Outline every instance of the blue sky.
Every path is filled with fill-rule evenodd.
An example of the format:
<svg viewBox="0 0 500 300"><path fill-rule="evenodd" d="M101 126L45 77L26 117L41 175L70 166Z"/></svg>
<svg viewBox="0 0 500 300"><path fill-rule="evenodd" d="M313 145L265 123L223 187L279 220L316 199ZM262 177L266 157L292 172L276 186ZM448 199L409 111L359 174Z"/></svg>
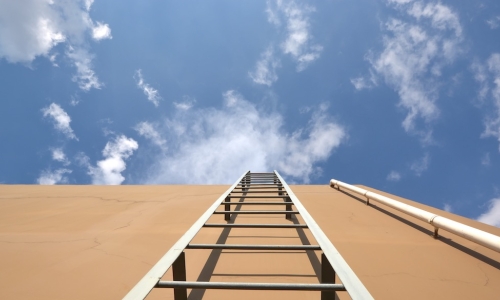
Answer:
<svg viewBox="0 0 500 300"><path fill-rule="evenodd" d="M0 182L6 184L125 184L232 183L244 170L263 171L279 170L290 183L328 184L330 177L353 184L364 184L500 227L500 2L490 1L331 0L326 1L114 1L0 0L0 93L2 101L0 124Z"/></svg>

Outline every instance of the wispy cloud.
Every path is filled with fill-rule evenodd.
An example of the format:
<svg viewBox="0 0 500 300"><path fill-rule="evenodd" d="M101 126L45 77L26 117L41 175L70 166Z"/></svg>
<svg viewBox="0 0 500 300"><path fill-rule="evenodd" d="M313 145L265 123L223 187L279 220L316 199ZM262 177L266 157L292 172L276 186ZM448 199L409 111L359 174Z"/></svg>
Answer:
<svg viewBox="0 0 500 300"><path fill-rule="evenodd" d="M41 185L53 185L63 183L68 183L68 179L65 175L65 174L69 174L73 172L71 170L62 168L63 169L58 169L53 171L49 170L42 171L40 175L37 180L37 183Z"/></svg>
<svg viewBox="0 0 500 300"><path fill-rule="evenodd" d="M420 159L415 161L411 164L410 169L416 174L414 175L420 176L428 169L430 161L430 157L429 153L427 153Z"/></svg>
<svg viewBox="0 0 500 300"><path fill-rule="evenodd" d="M486 166L490 166L491 162L490 153L488 152L489 153L485 153L481 159L481 165Z"/></svg>
<svg viewBox="0 0 500 300"><path fill-rule="evenodd" d="M76 68L76 73L73 77L73 81L77 83L80 88L85 91L88 91L93 88L100 89L102 85L95 73L92 67L92 63L93 55L89 53L86 49L82 48L76 48L69 46L66 52L67 57L73 60L73 62Z"/></svg>
<svg viewBox="0 0 500 300"><path fill-rule="evenodd" d="M51 151L52 155L52 159L61 163L66 166L70 164L70 162L66 155L65 154L62 148L53 148Z"/></svg>
<svg viewBox="0 0 500 300"><path fill-rule="evenodd" d="M350 79L352 85L354 86L356 90L370 89L378 85L378 83L375 75L371 69L370 72L370 76L366 77L362 76L355 78Z"/></svg>
<svg viewBox="0 0 500 300"><path fill-rule="evenodd" d="M154 125L149 122L139 122L134 128L140 135L146 138L159 147L163 150L166 150L166 144L167 142L161 135L157 130Z"/></svg>
<svg viewBox="0 0 500 300"><path fill-rule="evenodd" d="M268 20L272 23L278 26L284 25L286 28L286 36L281 45L282 52L291 56L297 64L297 71L302 71L311 63L320 57L323 48L321 45L314 43L310 29L311 26L309 18L311 13L315 11L315 7L299 4L292 0L285 1L279 0L274 1L268 1L266 11L268 15Z"/></svg>
<svg viewBox="0 0 500 300"><path fill-rule="evenodd" d="M270 46L262 53L260 58L257 62L254 71L249 72L249 75L255 83L270 86L279 79L276 73L276 69L280 66L280 62L278 58L275 57L274 49Z"/></svg>
<svg viewBox="0 0 500 300"><path fill-rule="evenodd" d="M500 198L494 198L489 202L489 206L488 211L480 215L477 220L480 222L488 224L493 226L500 227Z"/></svg>
<svg viewBox="0 0 500 300"><path fill-rule="evenodd" d="M422 129L417 127L417 121L421 120L427 125L438 117L440 112L436 102L438 96L439 80L442 68L454 61L462 51L461 43L463 39L458 14L449 7L438 2L424 4L420 1L389 1L390 5L394 7L399 13L403 13L410 17L408 21L392 18L385 23L383 42L384 48L379 54L371 52L366 56L371 65L370 76L366 78L356 78L351 81L356 89L368 88L373 86L372 75L379 76L399 94L400 101L398 105L408 111L407 115L402 124L406 132L419 134L423 142L429 140L430 129Z"/></svg>
<svg viewBox="0 0 500 300"><path fill-rule="evenodd" d="M135 73L134 77L136 81L137 85L137 87L141 89L147 97L148 100L150 101L157 107L159 106L159 102L161 99L161 97L158 91L145 82L142 74L142 70L138 69Z"/></svg>
<svg viewBox="0 0 500 300"><path fill-rule="evenodd" d="M500 25L500 16L495 16L485 22L489 25L489 27L492 29L497 29Z"/></svg>
<svg viewBox="0 0 500 300"><path fill-rule="evenodd" d="M316 164L327 159L346 137L345 130L326 115L326 107L317 108L306 128L290 133L284 132L282 115L261 111L253 104L246 100L236 91L230 90L223 94L224 104L221 109L209 108L193 108L187 111L179 111L172 117L165 120L163 126L156 130L168 140L169 148L156 157L143 182L148 183L229 183L246 170L263 171L277 169L285 175L300 181L307 182L322 171Z"/></svg>
<svg viewBox="0 0 500 300"><path fill-rule="evenodd" d="M70 125L71 120L70 116L57 104L53 103L46 107L42 109L44 117L50 117L54 123L55 129L66 135L69 139L73 139L78 140L72 129Z"/></svg>
<svg viewBox="0 0 500 300"><path fill-rule="evenodd" d="M487 61L488 71L487 79L484 79L485 82L491 80L493 84L493 88L484 92L487 95L491 95L492 100L494 109L492 113L486 117L484 121L485 125L485 129L481 136L484 137L495 137L500 143L500 53L493 53ZM482 87L480 92L480 96L483 91L483 87ZM484 82L480 84L484 86L485 84ZM500 145L499 150L500 152Z"/></svg>
<svg viewBox="0 0 500 300"><path fill-rule="evenodd" d="M489 75L488 68L477 59L475 59L473 63L471 65L471 69L474 75L475 80L480 84L480 88L478 94L478 96L480 104L482 104L488 95L490 90L489 83Z"/></svg>
<svg viewBox="0 0 500 300"><path fill-rule="evenodd" d="M196 99L188 96L183 96L183 97L182 101L177 102L173 102L174 107L178 110L181 111L186 111L190 109L195 105L196 101Z"/></svg>
<svg viewBox="0 0 500 300"><path fill-rule="evenodd" d="M118 185L122 183L125 179L121 174L126 168L126 164L125 160L129 158L138 147L138 143L134 140L123 135L116 137L113 141L108 142L102 152L104 159L97 162L96 166L91 166L88 159L85 155L79 158L80 163L87 166L89 170L88 173L91 176L93 184Z"/></svg>
<svg viewBox="0 0 500 300"><path fill-rule="evenodd" d="M399 172L392 170L394 171L392 171L388 174L386 178L388 181L392 181L395 182L400 181L402 176L401 175Z"/></svg>
<svg viewBox="0 0 500 300"><path fill-rule="evenodd" d="M89 36L96 40L111 38L111 32L109 25L99 22L95 22L90 18L89 11L93 2L88 0L72 1L44 1L34 0L18 1L0 0L0 19L3 23L0 27L0 58L4 58L11 63L21 63L30 64L36 57L44 56L57 66L55 45L66 43L67 48L66 55L78 70L75 78L80 88L87 91L92 88L100 88L102 85L92 69L92 57L87 50Z"/></svg>

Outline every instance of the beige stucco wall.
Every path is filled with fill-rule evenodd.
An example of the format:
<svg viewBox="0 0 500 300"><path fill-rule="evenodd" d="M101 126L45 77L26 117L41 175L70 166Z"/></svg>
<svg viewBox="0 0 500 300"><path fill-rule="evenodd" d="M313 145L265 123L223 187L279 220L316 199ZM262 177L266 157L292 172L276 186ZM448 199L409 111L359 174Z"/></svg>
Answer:
<svg viewBox="0 0 500 300"><path fill-rule="evenodd" d="M169 248L228 187L222 186L44 186L0 185L0 299L121 299ZM497 299L500 294L500 254L443 232L441 240L431 238L431 227L392 210L374 205L367 206L362 202L327 186L306 186L291 186L296 194L376 299ZM186 250L188 280L316 283L319 272L319 253L307 253L296 251L289 253L261 253L230 251ZM193 242L198 243L224 242L234 244L287 244L316 243L307 230L283 229L262 230L248 229L202 229ZM232 299L236 297L243 299L319 299L319 292L295 292L199 291L191 294L189 299ZM442 215L499 235L500 229L486 225L439 210L414 204ZM235 223L287 223L283 216L240 216L235 219ZM147 299L172 299L172 290L155 290ZM223 222L223 215L216 215L209 222ZM269 209L269 207L252 207L247 209ZM169 271L164 278L172 278Z"/></svg>

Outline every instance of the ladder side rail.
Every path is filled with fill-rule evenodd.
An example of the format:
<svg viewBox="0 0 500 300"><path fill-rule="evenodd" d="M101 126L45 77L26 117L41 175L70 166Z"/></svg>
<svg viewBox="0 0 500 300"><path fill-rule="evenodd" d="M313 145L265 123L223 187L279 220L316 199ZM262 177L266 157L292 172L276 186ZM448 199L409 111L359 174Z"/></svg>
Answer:
<svg viewBox="0 0 500 300"><path fill-rule="evenodd" d="M330 263L344 285L348 293L353 300L363 299L374 299L369 292L350 267L319 226L305 208L278 172L274 171L282 184L284 189L288 194L293 203L316 240Z"/></svg>
<svg viewBox="0 0 500 300"><path fill-rule="evenodd" d="M143 299L145 298L157 284L163 276L181 254L189 243L213 214L225 199L230 192L234 189L249 172L248 170L225 192L210 206L207 210L191 227L149 271L129 292L122 300Z"/></svg>

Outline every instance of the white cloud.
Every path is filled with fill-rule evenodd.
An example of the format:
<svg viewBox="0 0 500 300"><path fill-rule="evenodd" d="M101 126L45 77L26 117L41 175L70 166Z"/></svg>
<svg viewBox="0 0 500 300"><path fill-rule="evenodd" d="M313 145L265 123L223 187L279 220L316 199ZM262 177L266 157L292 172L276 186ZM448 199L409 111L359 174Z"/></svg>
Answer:
<svg viewBox="0 0 500 300"><path fill-rule="evenodd" d="M161 149L166 150L166 141L157 130L156 130L154 125L148 122L139 122L134 128L140 135L148 139L154 144L161 148Z"/></svg>
<svg viewBox="0 0 500 300"><path fill-rule="evenodd" d="M390 19L385 25L385 33L383 39L383 49L377 56L370 52L367 58L371 65L370 73L382 77L399 95L400 100L398 105L408 111L402 125L406 132L419 134L425 140L429 140L430 129L423 131L417 127L417 122L421 119L427 126L441 114L436 104L439 81L442 67L454 61L461 52L462 30L458 15L450 8L440 3L431 3L424 5L419 1L415 2L407 1L389 1L397 10L411 16L408 22L395 19ZM362 77L351 81L356 89L368 88L372 86L368 80Z"/></svg>
<svg viewBox="0 0 500 300"><path fill-rule="evenodd" d="M430 157L428 153L426 153L422 158L412 163L410 167L411 170L414 171L415 175L419 176L423 175L421 174L428 169L430 161Z"/></svg>
<svg viewBox="0 0 500 300"><path fill-rule="evenodd" d="M42 55L47 56L52 47L66 40L65 34L60 30L57 15L49 1L30 0L24 1L20 1L0 0L0 22L3 26L0 26L0 57L4 57L8 61L14 63L18 62L29 63L37 56Z"/></svg>
<svg viewBox="0 0 500 300"><path fill-rule="evenodd" d="M70 116L57 104L53 103L46 107L42 109L44 117L50 116L54 122L55 129L63 133L69 138L78 140L72 129L70 125L71 120Z"/></svg>
<svg viewBox="0 0 500 300"><path fill-rule="evenodd" d="M500 198L495 198L490 201L490 203L488 211L479 216L477 220L480 222L488 224L493 226L500 227Z"/></svg>
<svg viewBox="0 0 500 300"><path fill-rule="evenodd" d="M491 95L493 99L493 104L495 109L493 115L488 116L485 120L485 130L482 134L482 137L495 137L500 143L500 53L495 53L490 56L487 63L490 74L492 74L494 87L491 91ZM499 150L500 152L500 145Z"/></svg>
<svg viewBox="0 0 500 300"><path fill-rule="evenodd" d="M70 164L70 162L66 156L62 148L54 148L51 150L52 154L52 159L59 162L63 163L66 166Z"/></svg>
<svg viewBox="0 0 500 300"><path fill-rule="evenodd" d="M192 108L196 102L196 99L192 98L188 96L183 96L183 100L179 102L173 102L174 107L178 110L182 111L186 111Z"/></svg>
<svg viewBox="0 0 500 300"><path fill-rule="evenodd" d="M81 163L88 164L89 172L87 173L91 176L93 184L118 185L122 183L125 179L121 174L126 168L125 160L129 158L138 147L138 143L134 140L123 135L117 137L112 141L108 142L102 152L105 160L98 161L96 166L91 166L85 156L81 157Z"/></svg>
<svg viewBox="0 0 500 300"><path fill-rule="evenodd" d="M301 5L292 0L277 0L275 1L268 1L266 10L268 17L268 21L276 26L280 26L284 23L286 27L286 38L281 44L282 52L291 56L297 64L297 71L299 72L305 69L311 63L320 57L323 48L321 45L312 43L312 36L310 30L311 25L309 19L309 15L315 10L312 6Z"/></svg>
<svg viewBox="0 0 500 300"><path fill-rule="evenodd" d="M153 103L157 108L162 97L160 96L158 91L145 82L142 75L142 71L140 69L135 72L135 76L134 77L136 81L137 85L137 87L141 89L147 97L147 99Z"/></svg>
<svg viewBox="0 0 500 300"><path fill-rule="evenodd" d="M406 4L411 2L414 0L389 0L386 2L400 5L402 4Z"/></svg>
<svg viewBox="0 0 500 300"><path fill-rule="evenodd" d="M92 56L88 54L88 36L95 38L93 39L111 38L109 26L100 22L95 23L89 16L89 10L93 2L89 0L62 1L42 0L28 0L22 1L0 0L0 25L0 58L5 58L8 62L29 64L36 58L41 56L47 58L56 66L55 59L57 55L54 47L59 44L65 43L67 47L66 55L77 69L76 81L83 90L88 90L92 88L99 88L101 85L92 70Z"/></svg>
<svg viewBox="0 0 500 300"><path fill-rule="evenodd" d="M486 166L490 166L491 163L490 154L489 152L484 155L483 156L481 159L481 165Z"/></svg>
<svg viewBox="0 0 500 300"><path fill-rule="evenodd" d="M104 39L112 39L111 32L111 30L108 24L104 24L100 22L97 22L95 26L92 29L92 38L98 41Z"/></svg>
<svg viewBox="0 0 500 300"><path fill-rule="evenodd" d="M143 182L150 183L231 183L246 170L261 171L271 171L276 168L284 175L308 183L310 178L322 171L317 164L328 159L332 153L346 137L344 129L327 117L324 106L313 115L307 127L292 133L284 132L282 115L260 111L255 105L247 101L235 91L228 91L223 94L224 104L221 109L209 108L192 109L187 111L178 111L172 118L166 119L163 128L158 129L169 142L169 149L156 157Z"/></svg>
<svg viewBox="0 0 500 300"><path fill-rule="evenodd" d="M401 175L399 172L392 170L394 171L392 171L388 174L386 178L388 181L392 181L395 182L400 181L402 176Z"/></svg>
<svg viewBox="0 0 500 300"><path fill-rule="evenodd" d="M280 66L280 62L278 58L275 57L273 47L268 47L261 55L260 59L256 62L255 70L248 74L255 83L270 86L279 79L276 73L276 69Z"/></svg>
<svg viewBox="0 0 500 300"><path fill-rule="evenodd" d="M480 89L478 95L478 97L481 103L485 100L488 95L489 91L489 86L488 82L489 74L487 68L484 64L481 64L477 59L471 64L471 69L474 75L475 80L480 84Z"/></svg>
<svg viewBox="0 0 500 300"><path fill-rule="evenodd" d="M74 96L71 96L70 104L71 106L75 106L79 104L80 102L80 100L78 96L76 95L72 95Z"/></svg>
<svg viewBox="0 0 500 300"><path fill-rule="evenodd" d="M82 90L87 91L93 88L100 89L102 85L92 68L92 62L93 56L84 49L82 48L74 48L70 46L66 52L68 58L72 59L77 71L76 75L73 76L73 81L77 82L77 83Z"/></svg>
<svg viewBox="0 0 500 300"><path fill-rule="evenodd" d="M72 171L68 169L58 169L54 171L47 170L43 171L37 180L37 183L41 185L53 185L63 183L68 183L68 178L64 175L72 173Z"/></svg>
<svg viewBox="0 0 500 300"><path fill-rule="evenodd" d="M500 25L500 16L496 16L492 18L486 21L486 22L490 27L491 29L495 29L499 27Z"/></svg>
<svg viewBox="0 0 500 300"><path fill-rule="evenodd" d="M443 207L443 210L447 212L452 212L453 209L451 205L447 203L445 203Z"/></svg>
<svg viewBox="0 0 500 300"><path fill-rule="evenodd" d="M353 78L350 80L352 85L354 86L356 90L370 89L378 85L376 78L376 77L370 69L370 75L369 77L365 77L361 76L362 77Z"/></svg>
<svg viewBox="0 0 500 300"><path fill-rule="evenodd" d="M85 9L88 11L89 11L94 1L95 0L84 0Z"/></svg>
<svg viewBox="0 0 500 300"><path fill-rule="evenodd" d="M449 29L455 31L455 35L458 37L462 37L462 29L460 24L458 15L454 11L448 7L438 2L436 3L429 3L423 6L422 2L418 1L408 10L408 13L418 19L423 18L430 18L433 27L442 30L447 30Z"/></svg>

